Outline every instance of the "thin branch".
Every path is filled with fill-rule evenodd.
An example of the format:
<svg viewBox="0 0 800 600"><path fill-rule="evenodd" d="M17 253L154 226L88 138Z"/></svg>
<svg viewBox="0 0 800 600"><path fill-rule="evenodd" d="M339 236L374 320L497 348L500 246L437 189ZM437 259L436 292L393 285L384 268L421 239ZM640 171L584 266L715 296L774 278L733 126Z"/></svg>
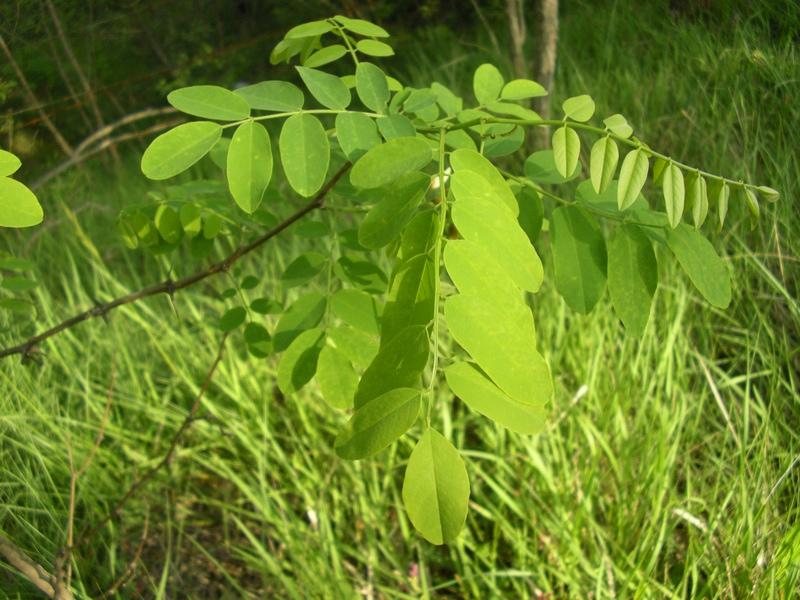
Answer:
<svg viewBox="0 0 800 600"><path fill-rule="evenodd" d="M239 247L225 259L203 270L176 281L170 279L155 285L105 303L99 303L91 309L78 314L16 346L0 350L0 359L21 353L24 362L31 357L38 344L86 320L97 317L104 317L112 310L154 295L165 294L171 295L175 292L195 284L221 272L227 272L236 261L265 243L311 212L324 207L325 197L352 165L348 162L333 176L312 200L281 223L249 244Z"/></svg>
<svg viewBox="0 0 800 600"><path fill-rule="evenodd" d="M103 599L112 596L121 588L125 586L135 573L136 568L136 564L140 558L146 541L149 525L149 510L146 510L143 532L134 556L123 573L117 581L103 595Z"/></svg>

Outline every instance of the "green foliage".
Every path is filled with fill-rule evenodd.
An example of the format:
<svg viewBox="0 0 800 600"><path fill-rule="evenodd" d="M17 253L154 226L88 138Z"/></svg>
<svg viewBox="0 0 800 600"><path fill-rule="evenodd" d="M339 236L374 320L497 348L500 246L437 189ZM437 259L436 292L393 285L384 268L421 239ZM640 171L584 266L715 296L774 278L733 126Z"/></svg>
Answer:
<svg viewBox="0 0 800 600"><path fill-rule="evenodd" d="M20 168L21 162L14 154L0 149L0 227L7 227L20 228L33 226L39 224L43 219L43 211L35 195L23 184L9 177Z"/></svg>

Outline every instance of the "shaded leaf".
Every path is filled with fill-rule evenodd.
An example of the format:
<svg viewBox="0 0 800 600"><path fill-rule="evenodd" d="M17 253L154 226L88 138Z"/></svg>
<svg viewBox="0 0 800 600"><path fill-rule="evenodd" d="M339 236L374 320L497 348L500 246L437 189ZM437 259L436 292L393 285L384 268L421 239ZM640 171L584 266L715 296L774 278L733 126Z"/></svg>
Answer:
<svg viewBox="0 0 800 600"><path fill-rule="evenodd" d="M330 346L324 346L319 355L316 374L318 383L324 399L337 409L346 410L353 407L353 399L358 382L358 378L349 360L343 351Z"/></svg>
<svg viewBox="0 0 800 600"><path fill-rule="evenodd" d="M628 334L636 338L643 333L650 315L652 300L656 290L658 278L656 257L650 240L640 227L635 225L623 224L616 228L611 237L608 247L608 287L615 311L625 327Z"/></svg>
<svg viewBox="0 0 800 600"><path fill-rule="evenodd" d="M165 241L169 243L176 243L182 238L183 232L178 214L174 209L167 205L162 205L157 208L154 220L156 228Z"/></svg>
<svg viewBox="0 0 800 600"><path fill-rule="evenodd" d="M277 375L278 385L281 391L286 395L295 393L304 387L316 375L319 356L325 344L325 333L319 329L312 329L303 332L295 339L282 355L278 366Z"/></svg>
<svg viewBox="0 0 800 600"><path fill-rule="evenodd" d="M333 62L341 58L347 54L347 49L342 45L337 44L325 47L310 55L303 62L303 66L310 68L316 68Z"/></svg>
<svg viewBox="0 0 800 600"><path fill-rule="evenodd" d="M264 326L258 323L250 322L245 326L244 333L244 338L249 352L254 356L258 358L266 358L272 353L272 343L270 334Z"/></svg>
<svg viewBox="0 0 800 600"><path fill-rule="evenodd" d="M325 312L326 304L326 297L316 292L312 292L297 299L286 311L279 320L273 335L273 347L276 352L281 352L287 349L290 345L300 334L317 326L320 322Z"/></svg>
<svg viewBox="0 0 800 600"><path fill-rule="evenodd" d="M334 265L334 272L341 279L354 287L371 294L381 294L386 292L388 287L388 280L383 270L373 263L365 258L347 255L343 255L338 259Z"/></svg>
<svg viewBox="0 0 800 600"><path fill-rule="evenodd" d="M384 308L382 303L374 297L359 290L351 289L343 289L336 292L331 298L331 309L337 317L346 323L371 335L380 336L380 324Z"/></svg>
<svg viewBox="0 0 800 600"><path fill-rule="evenodd" d="M416 137L416 131L414 126L408 118L403 115L396 114L385 117L380 117L376 119L376 123L384 140L389 141L401 137Z"/></svg>
<svg viewBox="0 0 800 600"><path fill-rule="evenodd" d="M326 256L316 252L308 252L299 256L290 263L283 272L280 278L282 286L287 289L300 286L306 283L318 275L327 264L328 260Z"/></svg>
<svg viewBox="0 0 800 600"><path fill-rule="evenodd" d="M371 149L380 145L381 141L375 121L363 113L353 112L344 112L337 115L335 122L337 137L341 147L348 159L352 162L356 162Z"/></svg>
<svg viewBox="0 0 800 600"><path fill-rule="evenodd" d="M430 184L430 176L418 171L412 171L403 175L394 182L383 199L372 208L367 214L359 227L358 234L359 243L366 248L373 249L381 248L396 239L417 210Z"/></svg>
<svg viewBox="0 0 800 600"><path fill-rule="evenodd" d="M356 68L356 89L359 97L366 107L376 112L384 113L390 97L390 93L386 76L380 68L370 63L364 62L360 62Z"/></svg>
<svg viewBox="0 0 800 600"><path fill-rule="evenodd" d="M221 317L219 323L219 329L223 332L230 332L242 325L247 317L247 312L245 308L241 306L236 306L226 311Z"/></svg>
<svg viewBox="0 0 800 600"><path fill-rule="evenodd" d="M563 183L575 179L580 174L581 170L580 162L578 162L573 172L566 178L559 173L555 163L554 152L551 150L534 152L526 161L524 169L526 177L540 184L549 183Z"/></svg>
<svg viewBox="0 0 800 600"><path fill-rule="evenodd" d="M378 343L374 337L360 330L347 326L333 327L329 331L329 335L338 350L342 352L353 365L361 369L365 369L370 365L377 355L379 347ZM350 407L352 407L352 397Z"/></svg>
<svg viewBox="0 0 800 600"><path fill-rule="evenodd" d="M393 274L391 286L381 323L381 346L386 345L400 332L408 327L416 325L427 325L433 320L436 306L436 294L434 260L432 254L419 254L402 261Z"/></svg>

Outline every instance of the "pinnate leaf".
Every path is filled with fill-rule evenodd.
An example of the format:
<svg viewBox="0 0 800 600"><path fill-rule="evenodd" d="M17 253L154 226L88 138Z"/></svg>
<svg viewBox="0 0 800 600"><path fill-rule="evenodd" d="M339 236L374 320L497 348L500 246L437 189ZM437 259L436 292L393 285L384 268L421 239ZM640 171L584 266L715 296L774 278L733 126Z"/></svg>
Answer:
<svg viewBox="0 0 800 600"><path fill-rule="evenodd" d="M230 121L235 121L245 119L250 115L250 105L240 96L222 87L209 85L202 85L178 89L168 94L167 99L172 106L185 113L207 119Z"/></svg>
<svg viewBox="0 0 800 600"><path fill-rule="evenodd" d="M339 77L314 69L298 66L296 68L312 96L325 107L334 110L344 110L350 104L351 98L351 94L348 88Z"/></svg>
<svg viewBox="0 0 800 600"><path fill-rule="evenodd" d="M356 112L344 112L337 115L335 122L337 138L341 147L348 159L352 162L356 162L371 149L380 145L381 141L375 121L364 113Z"/></svg>
<svg viewBox="0 0 800 600"><path fill-rule="evenodd" d="M577 165L580 153L580 140L578 134L572 129L565 126L556 129L552 137L552 143L555 165L559 173L562 177L567 178L575 169Z"/></svg>
<svg viewBox="0 0 800 600"><path fill-rule="evenodd" d="M620 170L619 183L617 191L618 207L620 211L624 210L631 206L637 199L646 181L649 168L649 163L647 155L640 149L636 149L628 153L624 160Z"/></svg>
<svg viewBox="0 0 800 600"><path fill-rule="evenodd" d="M327 46L310 55L303 62L303 66L310 68L316 68L333 62L341 58L348 53L344 45L336 44L338 45Z"/></svg>
<svg viewBox="0 0 800 600"><path fill-rule="evenodd" d="M317 371L318 358L325 344L325 333L319 329L311 329L300 334L283 353L278 366L277 379L280 390L287 395L295 393L301 389L313 378Z"/></svg>
<svg viewBox="0 0 800 600"><path fill-rule="evenodd" d="M497 100L504 86L504 79L502 75L494 65L488 64L483 64L476 69L473 79L473 88L476 98L480 104L489 104Z"/></svg>
<svg viewBox="0 0 800 600"><path fill-rule="evenodd" d="M432 149L424 139L415 137L399 137L391 140L370 150L353 166L350 176L350 181L355 187L370 189L390 184L406 173L421 169L429 163L432 157Z"/></svg>
<svg viewBox="0 0 800 600"><path fill-rule="evenodd" d="M267 81L237 89L233 92L245 99L252 109L280 112L290 112L302 109L304 102L304 95L301 89L292 83L281 81Z"/></svg>
<svg viewBox="0 0 800 600"><path fill-rule="evenodd" d="M603 123L609 131L614 134L627 139L633 133L633 129L628 123L625 117L620 114L616 114L604 119Z"/></svg>
<svg viewBox="0 0 800 600"><path fill-rule="evenodd" d="M366 248L375 249L386 246L398 237L416 211L430 184L430 176L418 171L412 171L403 175L393 183L382 200L375 205L367 214L359 228L358 238L361 245Z"/></svg>
<svg viewBox="0 0 800 600"><path fill-rule="evenodd" d="M200 121L183 124L157 137L149 146L142 157L141 168L144 175L153 180L163 180L178 174L187 169L197 162L211 149L221 136L223 128L218 124L206 121Z"/></svg>
<svg viewBox="0 0 800 600"><path fill-rule="evenodd" d="M8 177L0 177L0 227L20 228L33 226L43 222L43 210L34 193L23 184Z"/></svg>
<svg viewBox="0 0 800 600"><path fill-rule="evenodd" d="M346 323L371 335L380 336L380 324L384 308L382 303L372 295L355 289L340 289L331 298L331 309L337 317Z"/></svg>
<svg viewBox="0 0 800 600"><path fill-rule="evenodd" d="M525 79L516 79L508 83L502 88L501 97L506 100L519 100L543 96L547 96L547 90L539 84L533 81Z"/></svg>
<svg viewBox="0 0 800 600"><path fill-rule="evenodd" d="M294 190L303 196L308 197L312 195L322 187L327 173L330 156L329 144L327 136L321 122L315 116L308 114L297 114L288 118L282 127L279 143L281 158L287 180Z"/></svg>
<svg viewBox="0 0 800 600"><path fill-rule="evenodd" d="M450 154L450 165L455 173L462 171L470 171L482 177L487 183L496 199L500 200L499 204L505 204L515 217L519 211L517 202L505 179L493 164L478 152L470 149L459 149Z"/></svg>
<svg viewBox="0 0 800 600"><path fill-rule="evenodd" d="M318 275L326 265L328 261L327 257L317 252L308 252L299 256L290 263L283 272L280 278L282 286L287 289L303 285Z"/></svg>
<svg viewBox="0 0 800 600"><path fill-rule="evenodd" d="M227 175L230 191L237 205L248 214L252 214L260 204L264 193L271 179L273 167L273 160L271 142L266 128L258 122L246 121L239 126L233 136L227 156Z"/></svg>
<svg viewBox="0 0 800 600"><path fill-rule="evenodd" d="M623 223L615 229L608 246L608 287L615 311L624 325L628 334L636 338L643 333L650 315L652 300L656 290L658 279L656 258L650 240L640 227Z"/></svg>
<svg viewBox="0 0 800 600"><path fill-rule="evenodd" d="M731 286L729 272L724 262L717 254L710 242L697 231L685 224L681 223L675 228L667 231L666 235L667 243L692 282L709 303L718 308L725 308L729 305L731 298Z"/></svg>
<svg viewBox="0 0 800 600"><path fill-rule="evenodd" d="M20 168L21 162L19 158L10 152L0 149L0 176L7 176L12 174Z"/></svg>
<svg viewBox="0 0 800 600"><path fill-rule="evenodd" d="M590 159L591 169L590 167L591 182L595 190L598 194L602 194L607 188L613 179L615 174L619 156L619 151L616 142L608 137L598 139L593 146Z"/></svg>
<svg viewBox="0 0 800 600"><path fill-rule="evenodd" d="M318 383L324 399L333 406L341 410L346 410L353 407L353 398L358 382L358 378L349 360L342 350L326 345L319 354L316 374Z"/></svg>
<svg viewBox="0 0 800 600"><path fill-rule="evenodd" d="M343 26L346 29L356 34L371 37L389 37L389 33L379 26L367 21L359 19L355 19L342 16L337 16L333 18Z"/></svg>
<svg viewBox="0 0 800 600"><path fill-rule="evenodd" d="M685 200L685 188L683 175L680 169L670 161L664 169L662 184L667 214L673 229L681 222L683 213Z"/></svg>
<svg viewBox="0 0 800 600"><path fill-rule="evenodd" d="M595 104L591 97L587 95L583 95L566 99L562 105L565 116L565 118L569 118L579 122L583 122L587 121L593 116L595 109Z"/></svg>
<svg viewBox="0 0 800 600"><path fill-rule="evenodd" d="M280 318L273 335L273 345L276 352L281 352L287 349L290 345L300 334L317 326L320 322L325 312L326 304L326 297L314 291L297 299Z"/></svg>
<svg viewBox="0 0 800 600"><path fill-rule="evenodd" d="M358 96L367 108L376 112L385 113L387 104L390 97L390 93L386 76L380 68L373 64L365 62L360 62L356 68L356 88Z"/></svg>
<svg viewBox="0 0 800 600"><path fill-rule="evenodd" d="M378 57L386 57L394 55L394 50L386 43L375 40L361 40L356 45L356 50L369 56Z"/></svg>

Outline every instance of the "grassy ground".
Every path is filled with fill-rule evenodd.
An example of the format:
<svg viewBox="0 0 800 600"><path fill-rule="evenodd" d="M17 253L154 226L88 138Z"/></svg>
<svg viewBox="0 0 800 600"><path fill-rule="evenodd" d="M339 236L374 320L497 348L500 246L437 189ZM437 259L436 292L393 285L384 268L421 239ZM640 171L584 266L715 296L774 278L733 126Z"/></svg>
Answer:
<svg viewBox="0 0 800 600"><path fill-rule="evenodd" d="M124 598L322 597L507 597L511 598L792 597L800 585L800 378L799 227L794 198L800 174L797 49L759 35L743 24L722 32L697 24L637 16L635 29L625 6L587 4L564 16L557 98L588 91L597 99L599 115L623 112L652 147L707 170L771 185L785 194L780 204L764 207L760 229L751 233L736 211L715 244L728 257L736 298L725 312L708 308L670 259L660 260L661 281L650 326L639 340L624 337L607 299L586 319L572 315L549 284L534 299L540 346L557 379L549 429L537 437L518 437L442 398L439 408L447 432L466 457L473 491L465 535L450 547L432 547L414 535L401 507L399 481L412 442L406 440L369 461L350 463L336 459L332 440L347 417L330 409L314 390L286 400L275 390L275 361L245 360L242 340L231 337L197 419L172 464L76 557L73 583L82 596L99 598L135 560L137 577L118 596ZM0 372L0 530L49 569L66 536L70 453L77 468L91 452L107 399L112 399L102 445L77 486L76 528L98 521L137 476L161 459L214 361L220 339L214 322L226 303L218 295L230 284L220 277L169 299L155 298L116 310L107 325L98 320L83 324L46 343L43 366L19 367L11 358ZM171 262L125 251L112 224L118 208L140 200L149 187L132 167L109 181L98 170L92 185L72 174L41 194L50 221L37 231L5 236L7 246L37 262L43 286L30 294L40 312L36 319L0 316L0 345L5 346L74 313L156 281L188 274L200 266L184 255ZM448 35L421 50L407 76L421 84L431 77L467 90L472 68L493 57L490 44L468 43ZM275 241L240 267L263 280L253 294L277 294L269 279L309 243L289 237ZM38 597L9 568L0 569L0 597ZM145 521L149 525L136 561Z"/></svg>

